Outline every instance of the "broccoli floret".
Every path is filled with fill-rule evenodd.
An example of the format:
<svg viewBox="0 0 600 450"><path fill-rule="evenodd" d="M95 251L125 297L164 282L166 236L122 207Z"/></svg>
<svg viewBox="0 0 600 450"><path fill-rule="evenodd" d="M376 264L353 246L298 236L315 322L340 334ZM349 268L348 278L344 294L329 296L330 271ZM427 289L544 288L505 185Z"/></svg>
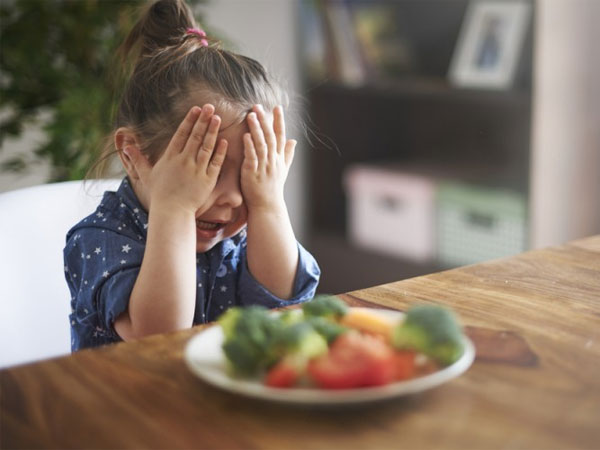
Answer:
<svg viewBox="0 0 600 450"><path fill-rule="evenodd" d="M307 322L311 324L314 329L330 344L340 335L345 332L349 330L349 328L327 319L323 317L307 317Z"/></svg>
<svg viewBox="0 0 600 450"><path fill-rule="evenodd" d="M218 318L218 322L222 329L226 340L232 338L235 332L235 326L240 317L242 313L242 308L238 307L233 307L228 309Z"/></svg>
<svg viewBox="0 0 600 450"><path fill-rule="evenodd" d="M279 319L283 324L287 325L291 325L295 323L302 322L304 319L303 313L301 309L289 309L284 311L279 315Z"/></svg>
<svg viewBox="0 0 600 450"><path fill-rule="evenodd" d="M294 370L297 374L301 374L306 370L309 360L327 353L328 349L328 344L324 337L315 330L308 322L300 321L284 327L278 330L274 337L271 348L269 365L274 365L284 360L286 365Z"/></svg>
<svg viewBox="0 0 600 450"><path fill-rule="evenodd" d="M322 296L317 296L307 303L304 303L302 308L306 317L324 317L329 319L336 320L345 315L349 307L340 299L334 296L330 296L320 295Z"/></svg>
<svg viewBox="0 0 600 450"><path fill-rule="evenodd" d="M309 322L297 322L279 329L274 335L271 348L272 361L274 362L286 355L295 355L306 359L307 360L326 353L328 350L327 342L324 337L315 330Z"/></svg>
<svg viewBox="0 0 600 450"><path fill-rule="evenodd" d="M225 338L223 345L223 350L231 366L232 372L246 376L253 375L267 367L270 362L270 352L272 341L279 328L284 325L263 306L251 306L244 308L230 308L218 321L222 328Z"/></svg>
<svg viewBox="0 0 600 450"><path fill-rule="evenodd" d="M434 305L418 305L408 310L404 321L395 328L393 334L393 344L396 348L416 350L432 358L445 365L455 362L463 354L462 331L452 312L442 307Z"/></svg>

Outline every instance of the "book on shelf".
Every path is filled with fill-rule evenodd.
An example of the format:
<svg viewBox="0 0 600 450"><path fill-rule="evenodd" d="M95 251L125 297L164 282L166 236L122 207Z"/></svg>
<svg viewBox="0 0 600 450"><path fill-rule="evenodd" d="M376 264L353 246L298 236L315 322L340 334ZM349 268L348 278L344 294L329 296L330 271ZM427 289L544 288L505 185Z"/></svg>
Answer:
<svg viewBox="0 0 600 450"><path fill-rule="evenodd" d="M301 58L308 77L313 80L319 80L327 78L330 71L327 60L328 55L327 42L327 38L325 34L325 26L323 16L319 9L318 0L306 0L299 2L299 12L301 32L300 49Z"/></svg>
<svg viewBox="0 0 600 450"><path fill-rule="evenodd" d="M403 33L402 18L394 4L387 2L365 2L349 0L308 0L301 3L301 23L303 35L301 46L306 69L310 78L318 80L333 79L349 86L360 86L377 79L392 78L406 73L414 67L415 59L410 43Z"/></svg>
<svg viewBox="0 0 600 450"><path fill-rule="evenodd" d="M403 14L393 2L361 2L357 1L351 5L354 29L362 56L364 65L370 78L377 79L393 78L407 74L415 69L416 61L414 50L410 40L406 35L406 27L403 22L404 18Z"/></svg>
<svg viewBox="0 0 600 450"><path fill-rule="evenodd" d="M342 82L348 85L357 86L364 84L367 79L367 74L361 53L359 41L356 36L352 13L349 4L344 1L331 0L322 2L322 10L327 31L326 35L330 40L331 44L329 48L335 72L335 76Z"/></svg>

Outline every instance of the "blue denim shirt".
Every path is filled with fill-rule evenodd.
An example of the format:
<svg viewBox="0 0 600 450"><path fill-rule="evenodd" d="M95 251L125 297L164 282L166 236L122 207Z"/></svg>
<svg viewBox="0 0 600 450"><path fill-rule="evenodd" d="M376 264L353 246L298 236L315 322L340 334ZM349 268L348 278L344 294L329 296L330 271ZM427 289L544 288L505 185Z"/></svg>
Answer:
<svg viewBox="0 0 600 450"><path fill-rule="evenodd" d="M117 317L127 309L130 296L141 266L147 236L148 216L138 200L126 177L116 192L106 191L96 211L78 223L68 232L64 251L65 275L71 294L71 309L70 320L73 351L80 349L121 341L113 326ZM282 300L271 293L254 278L248 269L246 253L246 229L233 237L224 240L207 252L197 254L196 277L196 302L194 325L216 320L228 307L239 305L263 305L270 308L284 306L309 300L314 296L320 275L320 270L314 258L298 243L299 260L292 299Z"/></svg>

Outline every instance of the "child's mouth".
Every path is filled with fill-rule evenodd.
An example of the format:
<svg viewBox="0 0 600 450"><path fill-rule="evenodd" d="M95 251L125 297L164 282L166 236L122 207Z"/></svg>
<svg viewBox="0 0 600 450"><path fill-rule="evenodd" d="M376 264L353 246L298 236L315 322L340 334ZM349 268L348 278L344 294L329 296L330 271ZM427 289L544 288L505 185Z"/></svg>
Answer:
<svg viewBox="0 0 600 450"><path fill-rule="evenodd" d="M196 224L197 228L204 230L215 230L223 226L224 225L223 223L209 222L204 221L196 220Z"/></svg>
<svg viewBox="0 0 600 450"><path fill-rule="evenodd" d="M198 220L196 220L197 237L201 239L212 239L216 237L219 232L226 224L222 222L213 222Z"/></svg>

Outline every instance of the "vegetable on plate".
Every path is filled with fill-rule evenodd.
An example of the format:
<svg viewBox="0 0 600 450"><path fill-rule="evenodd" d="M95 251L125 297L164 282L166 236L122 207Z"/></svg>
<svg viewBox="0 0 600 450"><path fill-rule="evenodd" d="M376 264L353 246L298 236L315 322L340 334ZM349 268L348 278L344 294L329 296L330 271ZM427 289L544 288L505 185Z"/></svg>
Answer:
<svg viewBox="0 0 600 450"><path fill-rule="evenodd" d="M349 389L383 385L420 376L455 362L462 355L462 331L454 315L447 309L434 305L420 305L410 308L404 316L399 318L367 308L351 308L335 296L318 296L297 309L274 312L260 306L230 308L218 320L224 335L223 349L230 373L234 376L259 378L269 387L284 388L299 386L311 386L326 389Z"/></svg>

